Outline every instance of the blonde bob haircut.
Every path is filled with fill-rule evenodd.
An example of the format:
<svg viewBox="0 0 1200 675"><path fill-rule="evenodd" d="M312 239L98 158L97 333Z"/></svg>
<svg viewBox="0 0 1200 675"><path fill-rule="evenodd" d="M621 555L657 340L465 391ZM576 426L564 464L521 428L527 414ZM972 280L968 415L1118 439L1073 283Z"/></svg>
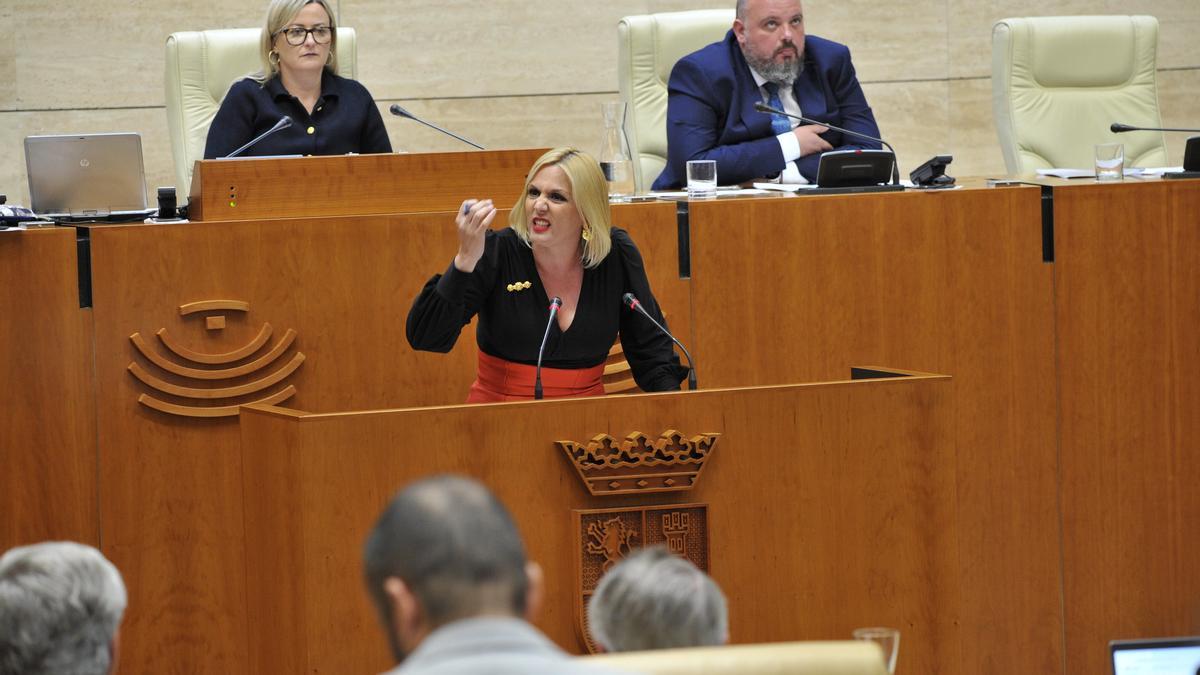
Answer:
<svg viewBox="0 0 1200 675"><path fill-rule="evenodd" d="M611 216L608 199L608 186L600 166L592 156L574 148L562 147L551 150L540 157L527 174L524 188L509 216L509 225L526 244L531 246L527 219L526 201L531 181L543 167L556 165L562 169L570 182L573 200L584 222L583 228L590 236L583 244L582 262L585 268L594 268L602 262L611 249Z"/></svg>
<svg viewBox="0 0 1200 675"><path fill-rule="evenodd" d="M260 54L264 70L250 77L264 83L279 75L278 61L272 61L271 55L274 50L274 39L279 32L290 24L304 7L309 4L318 4L325 10L329 20L328 25L332 32L330 44L330 57L325 69L333 75L337 70L337 40L336 19L326 0L271 0L267 10L264 28L260 40Z"/></svg>

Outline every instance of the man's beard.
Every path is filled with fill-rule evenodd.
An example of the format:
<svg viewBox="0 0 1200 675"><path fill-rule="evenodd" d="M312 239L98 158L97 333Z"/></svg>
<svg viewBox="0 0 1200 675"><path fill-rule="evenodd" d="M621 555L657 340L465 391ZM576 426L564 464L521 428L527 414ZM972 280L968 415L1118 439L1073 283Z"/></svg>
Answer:
<svg viewBox="0 0 1200 675"><path fill-rule="evenodd" d="M796 58L782 62L777 62L769 58L763 59L756 55L748 48L743 46L742 51L745 58L750 67L767 80L785 87L792 86L803 68L803 54L794 44L786 43L781 48L792 47L797 53Z"/></svg>

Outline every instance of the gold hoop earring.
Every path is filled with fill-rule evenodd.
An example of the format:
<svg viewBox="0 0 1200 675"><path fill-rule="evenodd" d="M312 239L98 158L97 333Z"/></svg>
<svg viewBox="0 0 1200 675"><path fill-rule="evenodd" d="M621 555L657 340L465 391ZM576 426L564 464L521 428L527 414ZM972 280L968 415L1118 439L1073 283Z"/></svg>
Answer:
<svg viewBox="0 0 1200 675"><path fill-rule="evenodd" d="M280 61L280 57L277 51L271 50L268 55L268 59L269 63L273 66L278 66Z"/></svg>
<svg viewBox="0 0 1200 675"><path fill-rule="evenodd" d="M591 237L590 228L585 228L581 231L581 235L584 242L590 242Z"/></svg>

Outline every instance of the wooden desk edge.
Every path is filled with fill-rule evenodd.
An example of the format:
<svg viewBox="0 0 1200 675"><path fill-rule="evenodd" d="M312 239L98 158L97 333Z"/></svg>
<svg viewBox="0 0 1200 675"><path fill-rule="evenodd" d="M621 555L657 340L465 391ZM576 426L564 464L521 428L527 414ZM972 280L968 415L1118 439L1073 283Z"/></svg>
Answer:
<svg viewBox="0 0 1200 675"><path fill-rule="evenodd" d="M885 373L885 376L860 379L848 379L817 382L748 386L666 392L642 393L621 395L622 399L639 397L686 396L706 396L721 395L737 391L761 391L836 386L850 386L904 384L915 382L949 382L953 376L877 366L856 366L851 369ZM241 415L260 415L303 422L358 416L389 414L419 410L447 410L474 407L480 404L456 404L401 408L392 408L316 413L263 404L249 404L241 407ZM566 398L537 401L519 401L485 404L491 406L578 405L594 402L592 397Z"/></svg>

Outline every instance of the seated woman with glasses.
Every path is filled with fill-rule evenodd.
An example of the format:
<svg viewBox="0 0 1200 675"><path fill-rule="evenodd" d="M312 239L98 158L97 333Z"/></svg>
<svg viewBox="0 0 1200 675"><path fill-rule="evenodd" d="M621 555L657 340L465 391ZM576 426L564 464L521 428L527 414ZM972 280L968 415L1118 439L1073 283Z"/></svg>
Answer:
<svg viewBox="0 0 1200 675"><path fill-rule="evenodd" d="M279 155L320 155L386 153L392 149L381 115L370 93L360 83L335 75L337 38L335 22L326 0L271 0L261 41L262 71L234 83L223 101L209 129L204 156L209 159L227 156L276 125L285 116L291 118L292 126L280 130L239 154L260 156Z"/></svg>

